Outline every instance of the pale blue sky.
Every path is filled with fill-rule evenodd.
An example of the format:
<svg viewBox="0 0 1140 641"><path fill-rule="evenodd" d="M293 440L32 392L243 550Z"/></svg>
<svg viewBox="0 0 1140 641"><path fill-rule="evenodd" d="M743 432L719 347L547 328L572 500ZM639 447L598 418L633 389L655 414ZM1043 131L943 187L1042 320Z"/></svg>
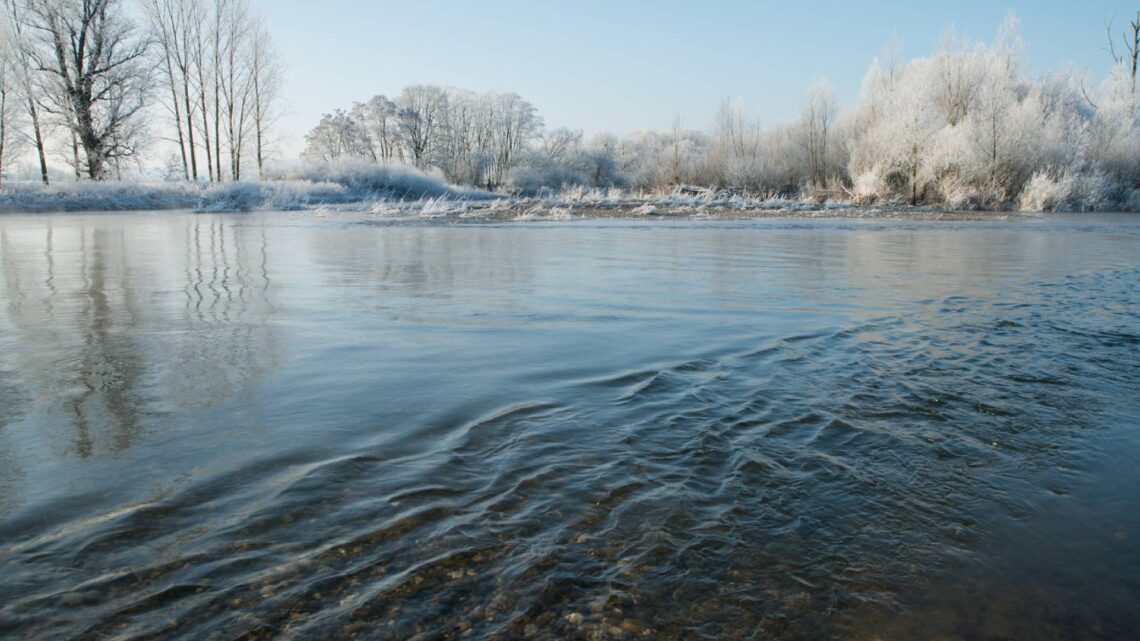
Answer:
<svg viewBox="0 0 1140 641"><path fill-rule="evenodd" d="M285 156L299 152L304 134L324 113L379 93L395 95L408 83L430 83L474 90L515 91L536 105L549 127L566 126L591 132L606 129L622 134L639 129L666 129L677 114L688 128L706 128L723 97L740 98L769 125L795 118L806 86L826 75L845 106L854 103L863 74L895 31L902 41L904 59L928 54L947 25L975 40L992 41L1004 16L1012 8L1020 18L1034 72L1072 63L1101 79L1109 66L1103 23L1115 14L1118 32L1140 7L1136 0L1003 2L968 0L920 4L901 1L874 2L617 1L577 0L572 2L531 0L468 1L252 0L263 9L286 65L288 113L281 122Z"/></svg>

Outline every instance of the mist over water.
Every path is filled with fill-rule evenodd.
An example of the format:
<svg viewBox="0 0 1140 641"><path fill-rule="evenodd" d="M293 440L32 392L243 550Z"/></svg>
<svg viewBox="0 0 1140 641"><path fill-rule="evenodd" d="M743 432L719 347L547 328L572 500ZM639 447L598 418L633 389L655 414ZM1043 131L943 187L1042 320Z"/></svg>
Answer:
<svg viewBox="0 0 1140 641"><path fill-rule="evenodd" d="M1010 224L782 220L463 225L392 224L281 213L218 215L167 214L4 216L0 222L0 638L301 639L586 638L943 639L1124 639L1140 637L1140 509L1140 219L1127 216L1049 216Z"/></svg>

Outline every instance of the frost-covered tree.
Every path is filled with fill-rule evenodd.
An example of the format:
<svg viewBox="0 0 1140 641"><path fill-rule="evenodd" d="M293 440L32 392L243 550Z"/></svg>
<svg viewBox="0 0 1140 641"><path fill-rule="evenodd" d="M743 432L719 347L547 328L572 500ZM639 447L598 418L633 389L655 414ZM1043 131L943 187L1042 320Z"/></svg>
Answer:
<svg viewBox="0 0 1140 641"><path fill-rule="evenodd" d="M1020 37L1016 16L1009 15L992 45L970 43L948 32L931 57L914 59L887 76L881 64L873 64L865 79L859 103L843 121L851 134L845 137L851 154L848 169L855 194L862 198L892 198L939 203L953 207L1003 207L1015 202L1027 207L1099 208L1124 205L1136 185L1140 156L1129 65L1119 64L1099 92L1089 95L1085 78L1068 69L1035 78L1026 77L1023 61L1025 46Z"/></svg>
<svg viewBox="0 0 1140 641"><path fill-rule="evenodd" d="M11 100L18 100L27 120L27 127L20 137L26 139L34 147L39 165L41 182L46 186L49 182L46 148L45 124L42 120L43 110L40 103L42 96L35 73L33 51L34 41L29 38L25 0L3 0L4 15L1 19L5 36L0 39L0 45L9 64Z"/></svg>
<svg viewBox="0 0 1140 641"><path fill-rule="evenodd" d="M422 85L409 86L395 101L379 96L350 110L325 116L308 138L310 159L355 158L377 163L408 162L457 183L527 192L582 186L667 190L680 184L738 188L790 197L821 186L846 189L858 199L975 207L1098 208L1140 205L1140 130L1130 57L1123 57L1099 91L1089 92L1087 78L1068 69L1030 78L1022 61L1025 47L1011 13L993 43L974 43L947 31L930 55L905 62L896 37L866 73L858 103L844 111L824 80L809 88L800 118L765 129L737 103L725 100L707 130L686 129L679 121L665 131L638 131L620 138L605 132L585 142L580 131L557 129L543 132L538 110L517 95L480 93Z"/></svg>
<svg viewBox="0 0 1140 641"><path fill-rule="evenodd" d="M492 163L491 149L492 129L491 117L493 113L489 98L469 91L453 90L447 93L446 109L434 153L430 160L433 165L441 170L451 182L465 184L483 184Z"/></svg>
<svg viewBox="0 0 1140 641"><path fill-rule="evenodd" d="M980 88L981 78L981 61L982 47L959 38L951 27L942 36L938 50L931 63L935 72L930 78L934 91L933 99L943 115L945 123L952 127L956 126L967 117L975 103Z"/></svg>
<svg viewBox="0 0 1140 641"><path fill-rule="evenodd" d="M582 130L574 130L566 128L557 128L540 133L537 138L540 155L556 163L564 162L575 155L581 148L583 136Z"/></svg>
<svg viewBox="0 0 1140 641"><path fill-rule="evenodd" d="M32 45L33 68L44 75L43 86L50 111L66 124L78 149L84 151L82 162L77 158L77 170L93 180L102 180L118 161L136 155L141 143L144 124L142 115L152 83L151 66L146 55L148 43L136 30L120 0L29 0L25 9Z"/></svg>
<svg viewBox="0 0 1140 641"><path fill-rule="evenodd" d="M306 135L305 157L318 162L336 165L346 161L355 161L368 159L371 154L371 144L368 134L359 123L343 110L337 110L330 114L324 114L319 124Z"/></svg>
<svg viewBox="0 0 1140 641"><path fill-rule="evenodd" d="M280 104L283 81L283 70L280 58L262 17L258 16L254 18L255 29L252 33L249 48L250 79L252 95L252 111L255 159L259 178L263 180L266 176L266 163L274 141L272 129L280 113Z"/></svg>
<svg viewBox="0 0 1140 641"><path fill-rule="evenodd" d="M199 179L199 157L205 158L207 176L210 180L241 179L246 165L255 165L260 176L264 174L265 164L273 139L271 131L279 110L282 71L279 58L263 19L245 0L141 0L163 88L161 95L173 125L170 140L178 145L186 178Z"/></svg>
<svg viewBox="0 0 1140 641"><path fill-rule="evenodd" d="M838 113L837 99L833 91L825 78L821 78L817 83L808 88L806 100L797 131L797 139L805 154L810 182L816 185L823 185L831 175L832 166L830 157L833 129Z"/></svg>
<svg viewBox="0 0 1140 641"><path fill-rule="evenodd" d="M541 131L542 119L533 105L514 93L483 93L425 85L406 87L395 101L378 94L365 103L356 103L350 112L329 116L309 135L314 143L309 158L318 159L342 156L346 153L379 164L410 162L421 170L439 170L450 182L496 189L508 183L508 176L523 160L540 162L531 147ZM328 149L340 149L346 146L327 142L346 138L340 134L330 136L330 132L347 132L351 126L353 139L363 142L351 146L352 152L328 153ZM530 184L538 173L530 171L521 181Z"/></svg>
<svg viewBox="0 0 1140 641"><path fill-rule="evenodd" d="M610 187L622 185L624 181L618 165L619 143L617 136L610 132L600 132L592 137L577 161L581 171L591 186L600 187Z"/></svg>
<svg viewBox="0 0 1140 641"><path fill-rule="evenodd" d="M967 117L966 124L974 157L972 182L977 186L983 203L996 206L1012 200L1028 175L1028 165L1033 160L1027 157L1025 147L1033 133L1034 118L1031 112L1032 105L1023 99L1023 90L1014 74L1009 74L996 56L990 56L990 61L997 64L987 69L979 88L974 111Z"/></svg>
<svg viewBox="0 0 1140 641"><path fill-rule="evenodd" d="M712 138L709 145L707 169L713 182L720 186L737 186L758 187L762 173L762 129L759 119L748 116L742 102L726 99L721 103L714 120Z"/></svg>
<svg viewBox="0 0 1140 641"><path fill-rule="evenodd" d="M1140 187L1140 116L1140 102L1131 92L1130 70L1123 64L1118 64L1101 87L1097 103L1096 115L1091 125L1091 153L1099 162L1100 167L1126 186Z"/></svg>
<svg viewBox="0 0 1140 641"><path fill-rule="evenodd" d="M513 92L491 96L489 117L491 128L490 146L488 150L491 161L487 182L489 187L495 188L502 183L504 177L517 163L524 150L542 128L543 122L534 106Z"/></svg>
<svg viewBox="0 0 1140 641"><path fill-rule="evenodd" d="M6 45L11 42L6 25L0 23L0 183L8 169L8 161L15 155L17 120L19 116L19 89L18 72L16 66L18 62L11 47Z"/></svg>
<svg viewBox="0 0 1140 641"><path fill-rule="evenodd" d="M857 193L864 197L889 197L893 195L905 195L912 204L917 203L925 185L932 177L926 162L930 154L931 141L944 123L943 114L936 103L923 91L938 68L930 61L910 64L903 70L891 91L875 93L877 104L864 132L854 140L849 169ZM871 75L867 81L878 82L878 76Z"/></svg>
<svg viewBox="0 0 1140 641"><path fill-rule="evenodd" d="M405 88L397 100L397 122L414 166L421 170L427 168L432 159L432 155L441 143L448 106L448 98L446 92L438 87L427 85L413 85Z"/></svg>
<svg viewBox="0 0 1140 641"><path fill-rule="evenodd" d="M398 108L392 100L383 95L375 95L366 102L354 104L351 115L365 130L372 145L369 154L372 160L380 163L403 162L404 156L398 123Z"/></svg>
<svg viewBox="0 0 1140 641"><path fill-rule="evenodd" d="M160 67L163 82L169 94L169 100L164 103L170 111L174 121L175 136L182 165L183 179L190 179L193 164L193 178L197 179L197 163L190 160L195 154L193 138L193 112L189 104L189 56L185 46L185 38L188 32L186 21L190 18L187 8L189 3L185 0L143 0L141 4L161 62Z"/></svg>

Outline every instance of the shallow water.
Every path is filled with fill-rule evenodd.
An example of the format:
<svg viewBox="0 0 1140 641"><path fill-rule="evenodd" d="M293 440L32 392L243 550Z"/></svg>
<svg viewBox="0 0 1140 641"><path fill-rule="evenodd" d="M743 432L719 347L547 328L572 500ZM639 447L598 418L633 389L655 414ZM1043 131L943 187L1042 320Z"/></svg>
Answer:
<svg viewBox="0 0 1140 641"><path fill-rule="evenodd" d="M0 636L15 639L497 638L822 639L1140 639L1140 217L1041 217L1019 222L928 223L876 221L593 222L505 225L390 224L289 213L227 215L157 214L0 216Z"/></svg>

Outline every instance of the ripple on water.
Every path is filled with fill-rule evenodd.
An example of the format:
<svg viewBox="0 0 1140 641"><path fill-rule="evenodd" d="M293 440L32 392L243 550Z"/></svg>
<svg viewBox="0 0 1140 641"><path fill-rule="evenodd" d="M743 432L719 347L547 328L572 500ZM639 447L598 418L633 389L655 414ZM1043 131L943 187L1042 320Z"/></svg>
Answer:
<svg viewBox="0 0 1140 641"><path fill-rule="evenodd" d="M850 318L821 330L738 335L697 356L627 367L577 368L560 378L547 377L490 409L463 403L427 422L382 426L339 447L300 449L201 474L151 501L65 524L6 523L12 541L0 553L0 628L27 638L580 638L962 639L1106 638L1137 631L1124 606L1108 608L1093 623L1070 584L1035 589L1005 561L1018 531L1039 521L1088 475L1088 435L1135 420L1140 336L1135 315L1137 272L1125 270L1037 282L995 301L953 294L872 318ZM1136 582L1118 577L1108 584L1135 597Z"/></svg>

